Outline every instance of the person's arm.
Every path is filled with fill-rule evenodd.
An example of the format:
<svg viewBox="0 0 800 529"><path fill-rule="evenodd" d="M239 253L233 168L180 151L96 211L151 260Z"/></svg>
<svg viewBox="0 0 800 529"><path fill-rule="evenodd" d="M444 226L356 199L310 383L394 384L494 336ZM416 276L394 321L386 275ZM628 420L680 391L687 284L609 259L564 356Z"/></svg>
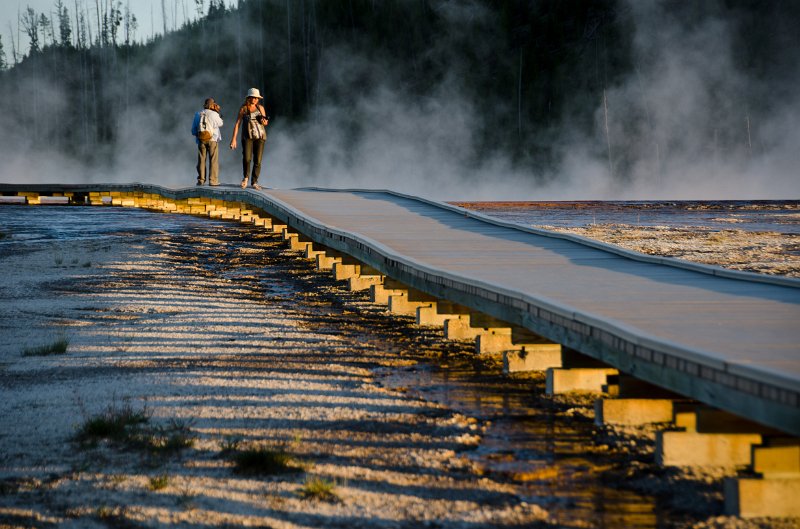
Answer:
<svg viewBox="0 0 800 529"><path fill-rule="evenodd" d="M223 125L223 121L220 114L220 107L217 105L213 110L213 114L211 114L212 120L213 118L213 123L215 127L220 127Z"/></svg>
<svg viewBox="0 0 800 529"><path fill-rule="evenodd" d="M192 136L197 136L198 129L199 123L200 113L196 112L194 117L192 126L191 131Z"/></svg>
<svg viewBox="0 0 800 529"><path fill-rule="evenodd" d="M261 105L259 105L259 109L262 117L262 125L266 126L269 122L269 120L265 111L264 107Z"/></svg>
<svg viewBox="0 0 800 529"><path fill-rule="evenodd" d="M238 114L236 122L235 123L230 144L230 148L235 150L237 145L238 130L242 119L242 111L241 108Z"/></svg>

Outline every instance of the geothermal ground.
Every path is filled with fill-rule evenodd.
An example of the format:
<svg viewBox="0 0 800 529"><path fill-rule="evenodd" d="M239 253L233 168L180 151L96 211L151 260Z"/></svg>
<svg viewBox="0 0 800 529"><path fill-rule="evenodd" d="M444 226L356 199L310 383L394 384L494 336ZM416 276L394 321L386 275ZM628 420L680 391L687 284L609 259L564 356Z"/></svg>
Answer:
<svg viewBox="0 0 800 529"><path fill-rule="evenodd" d="M720 266L730 269L793 277L800 277L800 235L770 231L756 232L735 229L725 230L714 230L695 227L687 228L660 226L646 227L612 224L600 224L573 228L542 226L546 229L583 236L647 254L679 258L689 261Z"/></svg>
<svg viewBox="0 0 800 529"><path fill-rule="evenodd" d="M449 399L428 398L420 381L429 364L471 362L472 344L444 341L439 329L425 329L369 303L364 293L350 293L285 249L277 238L251 227L199 219L180 231L124 229L107 237L78 241L47 241L0 248L0 389L0 527L366 527L602 527L604 504L594 506L598 515L573 516L568 490L592 478L658 498L658 514L648 505L615 523L614 527L797 528L794 520L742 520L721 516L720 472L687 473L659 470L652 461L652 432L596 430L574 450L596 463L560 466L547 461L527 472L515 471L512 453L508 472L493 471L476 456L493 424L448 405ZM591 398L544 399L541 377L506 381L536 395L547 412L548 430L563 429L573 421L591 430ZM497 367L488 361L476 376L500 380Z"/></svg>

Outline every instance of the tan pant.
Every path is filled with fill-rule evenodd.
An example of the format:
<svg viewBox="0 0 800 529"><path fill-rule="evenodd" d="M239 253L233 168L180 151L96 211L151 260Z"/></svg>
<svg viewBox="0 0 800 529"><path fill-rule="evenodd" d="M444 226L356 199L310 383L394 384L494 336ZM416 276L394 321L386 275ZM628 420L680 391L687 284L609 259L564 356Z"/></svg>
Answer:
<svg viewBox="0 0 800 529"><path fill-rule="evenodd" d="M204 185L206 178L206 160L208 157L209 165L209 183L212 185L219 185L218 177L219 173L218 158L218 143L215 141L198 142L197 176L197 185Z"/></svg>

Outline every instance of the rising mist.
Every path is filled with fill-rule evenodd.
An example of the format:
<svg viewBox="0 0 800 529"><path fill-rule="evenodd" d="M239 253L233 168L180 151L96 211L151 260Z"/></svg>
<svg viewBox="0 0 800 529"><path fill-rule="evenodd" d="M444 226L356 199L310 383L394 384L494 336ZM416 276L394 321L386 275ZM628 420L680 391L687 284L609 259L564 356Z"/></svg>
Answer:
<svg viewBox="0 0 800 529"><path fill-rule="evenodd" d="M800 102L797 97L800 8L785 2L588 2L435 1L330 3L300 0L286 2L244 1L238 10L217 12L154 41L123 46L51 47L30 55L0 77L3 112L0 118L0 182L148 182L174 186L194 184L195 146L189 131L193 114L209 95L222 104L221 180L233 184L241 179L240 152L227 149L235 114L248 87L260 87L272 118L261 180L271 187L311 186L385 188L442 199L607 199L798 198Z"/></svg>

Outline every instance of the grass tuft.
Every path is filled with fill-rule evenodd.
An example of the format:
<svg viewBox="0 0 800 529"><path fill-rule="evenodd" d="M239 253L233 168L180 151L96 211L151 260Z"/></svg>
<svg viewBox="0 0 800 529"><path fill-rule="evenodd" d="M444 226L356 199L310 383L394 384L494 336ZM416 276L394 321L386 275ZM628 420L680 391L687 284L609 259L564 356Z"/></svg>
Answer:
<svg viewBox="0 0 800 529"><path fill-rule="evenodd" d="M150 417L146 410L135 410L127 403L118 409L115 405L110 405L104 412L87 420L80 429L76 436L77 440L83 443L92 443L105 439L120 442L132 442L138 434L138 427L148 421Z"/></svg>
<svg viewBox="0 0 800 529"><path fill-rule="evenodd" d="M157 427L141 436L140 442L143 448L147 449L154 453L161 454L175 453L187 448L194 446L195 439L191 434L190 425L182 422L173 420L168 427Z"/></svg>
<svg viewBox="0 0 800 529"><path fill-rule="evenodd" d="M253 475L267 475L297 472L302 471L302 466L289 454L283 450L279 449L274 449L264 446L255 446L255 447L236 452L232 456L235 465L235 472L240 474Z"/></svg>
<svg viewBox="0 0 800 529"><path fill-rule="evenodd" d="M220 451L222 456L232 454L238 451L240 446L242 442L242 436L229 435L224 438L220 443Z"/></svg>
<svg viewBox="0 0 800 529"><path fill-rule="evenodd" d="M149 480L148 489L152 491L156 491L164 489L169 485L169 477L166 473L161 475L152 477Z"/></svg>
<svg viewBox="0 0 800 529"><path fill-rule="evenodd" d="M23 356L44 356L67 353L66 352L69 345L69 341L67 337L62 337L57 340L49 344L45 344L40 346L24 349L22 353Z"/></svg>
<svg viewBox="0 0 800 529"><path fill-rule="evenodd" d="M191 488L187 485L184 485L180 490L177 498L176 499L176 504L183 509L187 511L192 511L196 509L195 501L197 494L193 492Z"/></svg>
<svg viewBox="0 0 800 529"><path fill-rule="evenodd" d="M318 501L335 502L339 500L335 490L336 485L334 481L325 479L320 477L308 477L303 486L298 493L302 498L312 500Z"/></svg>
<svg viewBox="0 0 800 529"><path fill-rule="evenodd" d="M149 451L156 455L164 455L173 454L190 447L194 446L195 439L191 434L190 424L175 419L165 426L145 426L150 418L150 414L146 409L135 411L128 403L119 408L114 405L109 406L104 412L87 420L77 433L76 439L83 444L93 445L104 439L129 448Z"/></svg>

